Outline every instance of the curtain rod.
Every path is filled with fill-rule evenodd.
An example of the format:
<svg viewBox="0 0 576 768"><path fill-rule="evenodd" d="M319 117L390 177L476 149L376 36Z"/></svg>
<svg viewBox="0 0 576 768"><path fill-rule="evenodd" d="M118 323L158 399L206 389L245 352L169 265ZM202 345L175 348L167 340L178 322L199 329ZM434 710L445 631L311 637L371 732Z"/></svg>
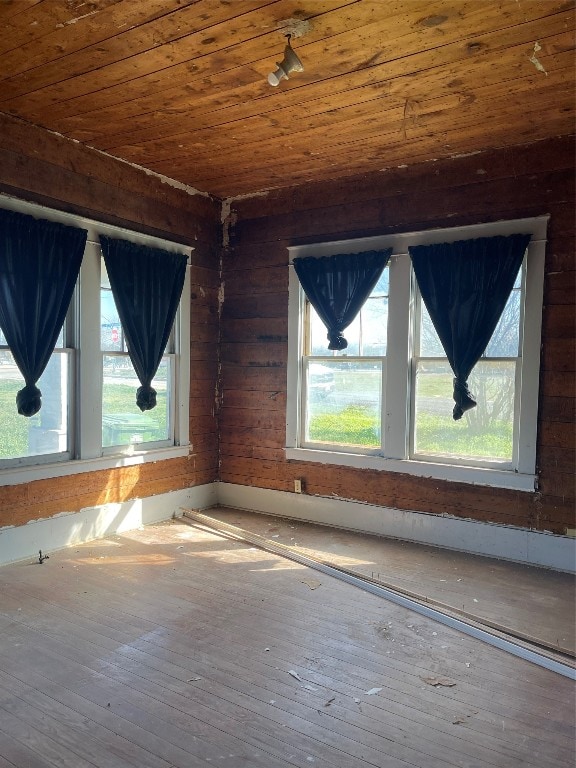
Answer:
<svg viewBox="0 0 576 768"><path fill-rule="evenodd" d="M529 246L537 244L547 243L547 239L534 239L529 242ZM391 259L403 256L409 256L409 252L403 252L395 253L393 252L390 257ZM360 251L355 254L352 253L347 255L361 255L365 251ZM288 266L294 266L294 260L288 262ZM434 245L437 243L429 243L425 245ZM336 253L334 254L327 254L330 255L341 255ZM319 256L315 258L322 258L322 256ZM296 258L302 258L301 256ZM475 237L471 239L476 239Z"/></svg>
<svg viewBox="0 0 576 768"><path fill-rule="evenodd" d="M95 245L101 247L101 244L99 240L94 241L94 240L87 239L86 242L88 244ZM189 261L191 257L191 254L183 253L181 250L173 252L186 256L187 260ZM194 248L191 246L185 246L178 243L173 244L178 248ZM166 248L162 248L158 246L148 246L155 248L159 250L167 250ZM170 241L164 241L167 245L170 244ZM135 234L140 234L139 232ZM129 242L134 242L133 240ZM171 252L170 250L166 252Z"/></svg>

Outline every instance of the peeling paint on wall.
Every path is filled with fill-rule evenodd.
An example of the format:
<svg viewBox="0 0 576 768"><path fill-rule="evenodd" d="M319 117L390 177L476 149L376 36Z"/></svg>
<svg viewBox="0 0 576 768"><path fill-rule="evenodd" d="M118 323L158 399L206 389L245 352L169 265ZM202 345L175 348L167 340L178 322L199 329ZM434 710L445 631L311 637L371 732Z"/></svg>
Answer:
<svg viewBox="0 0 576 768"><path fill-rule="evenodd" d="M233 225L231 221L231 213L232 199L227 199L222 202L221 216L222 232L222 243L224 249L228 248L230 243L230 230Z"/></svg>

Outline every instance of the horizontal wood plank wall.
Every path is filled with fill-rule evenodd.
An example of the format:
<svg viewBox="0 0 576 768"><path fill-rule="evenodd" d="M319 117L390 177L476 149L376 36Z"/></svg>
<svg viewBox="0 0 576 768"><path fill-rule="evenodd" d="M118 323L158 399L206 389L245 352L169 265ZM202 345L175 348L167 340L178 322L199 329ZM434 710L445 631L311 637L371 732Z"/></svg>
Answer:
<svg viewBox="0 0 576 768"><path fill-rule="evenodd" d="M113 470L100 471L0 488L0 526L17 525L63 512L74 512L86 507L153 495L211 482L217 479L218 461L215 394L217 385L218 302L220 238L220 204L211 198L179 189L139 169L44 130L0 114L0 191L55 208L193 246L191 278L191 327L190 456Z"/></svg>
<svg viewBox="0 0 576 768"><path fill-rule="evenodd" d="M222 336L221 481L292 492L294 478L304 478L306 494L336 496L403 509L450 515L561 533L574 526L575 482L575 384L574 137L539 142L520 147L391 170L335 182L308 185L236 201L232 205L228 223L229 247L225 250L223 267L224 293ZM384 472L288 461L284 459L286 384L288 282L287 246L307 242L368 236L384 233L470 224L550 214L546 263L537 462L540 486L538 494L494 489Z"/></svg>

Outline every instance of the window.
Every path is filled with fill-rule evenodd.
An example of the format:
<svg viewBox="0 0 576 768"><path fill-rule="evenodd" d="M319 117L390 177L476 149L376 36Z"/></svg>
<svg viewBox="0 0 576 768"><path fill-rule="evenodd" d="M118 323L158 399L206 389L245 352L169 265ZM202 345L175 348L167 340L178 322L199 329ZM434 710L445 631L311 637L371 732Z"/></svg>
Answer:
<svg viewBox="0 0 576 768"><path fill-rule="evenodd" d="M0 206L41 218L58 221L87 229L88 237L78 282L60 338L38 385L42 392L42 408L36 416L27 419L16 412L15 395L25 384L0 331L0 483L13 483L16 477L33 479L178 456L188 453L189 328L189 278L188 273L173 329L153 384L157 392L157 407L142 413L136 404L136 392L139 382L129 358L122 328L110 287L99 242L100 234L189 255L190 248L19 201L13 198L0 196Z"/></svg>
<svg viewBox="0 0 576 768"><path fill-rule="evenodd" d="M128 445L144 447L171 445L174 440L174 395L172 384L174 377L174 329L154 380L154 387L157 392L157 405L153 410L141 412L135 403L135 393L140 383L129 356L122 327L110 285L103 257L100 263L101 280L100 297L100 329L102 368L102 447L108 449Z"/></svg>
<svg viewBox="0 0 576 768"><path fill-rule="evenodd" d="M71 384L71 374L73 370L74 351L63 342L69 331L69 322L67 321L59 337L54 351L38 385L43 394L43 405L39 413L30 418L21 417L16 410L16 394L24 385L24 381L18 369L4 337L0 330L0 467L5 460L29 461L38 461L42 457L49 457L53 460L70 458L70 435L69 424L72 407L73 390Z"/></svg>
<svg viewBox="0 0 576 768"><path fill-rule="evenodd" d="M393 247L391 260L354 323L343 332L350 346L339 353L328 351L325 328L305 297L293 269L290 275L287 439L286 458L387 470L533 491L534 487L537 400L544 250L547 217L533 219L289 248L291 256L312 256ZM458 421L453 421L452 372L418 290L408 253L408 246L510 234L521 232L532 235L520 273L492 339L468 381L478 405Z"/></svg>
<svg viewBox="0 0 576 768"><path fill-rule="evenodd" d="M305 300L303 374L305 393L303 399L304 427L303 444L309 446L333 446L355 451L380 449L382 411L386 362L389 272L388 265L355 321L344 331L349 346L343 351L331 352L327 350L326 329L310 303Z"/></svg>
<svg viewBox="0 0 576 768"><path fill-rule="evenodd" d="M466 413L459 422L452 419L453 401L451 397L453 373L421 297L417 294L416 326L414 336L413 381L413 408L414 416L410 450L411 457L435 461L497 466L511 470L514 465L514 432L520 391L517 374L521 364L520 347L522 279L525 268L524 264L497 327L481 359L475 367L469 379L469 385L478 405Z"/></svg>

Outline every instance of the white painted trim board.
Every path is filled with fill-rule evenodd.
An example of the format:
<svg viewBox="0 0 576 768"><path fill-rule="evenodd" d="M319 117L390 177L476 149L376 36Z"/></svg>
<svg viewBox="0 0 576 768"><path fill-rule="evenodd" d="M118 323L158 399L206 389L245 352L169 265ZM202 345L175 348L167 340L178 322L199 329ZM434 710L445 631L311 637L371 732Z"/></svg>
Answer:
<svg viewBox="0 0 576 768"><path fill-rule="evenodd" d="M114 534L136 529L144 525L162 521L182 515L183 508L207 508L216 505L216 484L207 484L186 489L170 492L149 497L85 508L75 513L65 513L44 519L32 521L24 525L0 528L0 565L38 557L38 551L49 553L72 545L76 545Z"/></svg>
<svg viewBox="0 0 576 768"><path fill-rule="evenodd" d="M219 505L259 512L424 544L569 572L576 572L576 539L543 532L472 520L396 509L346 500L292 493L220 482L217 496Z"/></svg>
<svg viewBox="0 0 576 768"><path fill-rule="evenodd" d="M350 501L216 482L150 497L83 509L76 513L66 513L49 518L32 521L25 525L0 528L0 565L36 557L41 548L45 553L182 515L183 509L205 510L218 505L253 511L419 543L569 572L576 572L576 539L547 533L483 522L402 510Z"/></svg>

